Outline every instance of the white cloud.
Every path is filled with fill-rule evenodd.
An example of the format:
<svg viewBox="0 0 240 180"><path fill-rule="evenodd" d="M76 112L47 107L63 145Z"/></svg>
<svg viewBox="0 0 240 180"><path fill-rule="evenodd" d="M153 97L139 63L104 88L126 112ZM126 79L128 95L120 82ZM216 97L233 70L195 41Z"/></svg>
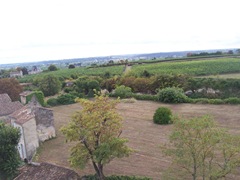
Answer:
<svg viewBox="0 0 240 180"><path fill-rule="evenodd" d="M53 59L116 54L123 53L141 53L165 51L172 51L196 49L223 48L231 48L239 46L240 28L238 24L239 11L238 10L238 0L213 0L209 1L205 0L200 1L186 0L130 0L87 0L43 0L39 1L25 0L9 0L0 2L0 63L10 62Z"/></svg>

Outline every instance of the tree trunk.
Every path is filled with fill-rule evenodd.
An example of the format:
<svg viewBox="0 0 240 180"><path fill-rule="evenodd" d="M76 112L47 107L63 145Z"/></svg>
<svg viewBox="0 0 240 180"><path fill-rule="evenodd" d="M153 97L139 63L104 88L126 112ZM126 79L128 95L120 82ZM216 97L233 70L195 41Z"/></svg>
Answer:
<svg viewBox="0 0 240 180"><path fill-rule="evenodd" d="M100 180L105 180L105 177L103 173L103 165L100 163L98 163L99 177Z"/></svg>

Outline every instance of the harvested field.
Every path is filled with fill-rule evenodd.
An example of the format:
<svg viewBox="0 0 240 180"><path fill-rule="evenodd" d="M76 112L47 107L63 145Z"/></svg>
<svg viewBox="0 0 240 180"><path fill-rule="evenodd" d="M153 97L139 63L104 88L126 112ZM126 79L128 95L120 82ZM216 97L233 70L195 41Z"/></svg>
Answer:
<svg viewBox="0 0 240 180"><path fill-rule="evenodd" d="M122 136L129 139L129 146L135 150L135 151L130 157L126 158L113 160L112 162L105 167L105 175L117 174L122 175L128 175L147 176L156 179L161 179L162 172L167 168L170 163L169 159L163 156L159 148L159 145L167 141L172 125L162 126L153 124L152 117L156 109L161 106L170 107L174 113L186 117L200 116L207 114L212 115L221 127L225 127L229 129L231 133L235 133L240 135L240 106L226 105L216 105L194 104L182 104L172 105L146 101L137 101L134 103L120 103L118 106L118 110L124 119L124 128ZM59 131L60 127L68 123L74 111L81 109L79 104L72 104L74 105L61 106L52 108L55 116L55 124L57 131L57 138L46 142L41 146L38 157L40 161L48 162L67 167L71 166L68 164L69 150L73 143L65 143L65 140L63 136ZM84 170L75 170L81 175L95 173L90 163ZM234 179L240 179L240 172L233 178Z"/></svg>

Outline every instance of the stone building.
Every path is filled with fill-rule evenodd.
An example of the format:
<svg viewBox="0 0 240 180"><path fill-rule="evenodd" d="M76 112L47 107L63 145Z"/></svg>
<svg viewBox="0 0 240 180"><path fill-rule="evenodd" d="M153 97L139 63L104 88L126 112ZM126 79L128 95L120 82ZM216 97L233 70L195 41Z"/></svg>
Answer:
<svg viewBox="0 0 240 180"><path fill-rule="evenodd" d="M35 96L33 96L32 100L26 105L12 113L9 117L10 120L12 125L19 128L21 132L21 136L20 141L18 145L18 150L21 158L30 160L34 155L36 151L36 150L39 146L39 142L43 142L47 140L56 136L55 132L54 123L54 119L52 110L42 107L37 101Z"/></svg>
<svg viewBox="0 0 240 180"><path fill-rule="evenodd" d="M19 101L13 102L12 101L10 97L9 98L8 94L0 94L0 120L3 120L4 121L8 119L8 115L9 115L23 107L23 106Z"/></svg>

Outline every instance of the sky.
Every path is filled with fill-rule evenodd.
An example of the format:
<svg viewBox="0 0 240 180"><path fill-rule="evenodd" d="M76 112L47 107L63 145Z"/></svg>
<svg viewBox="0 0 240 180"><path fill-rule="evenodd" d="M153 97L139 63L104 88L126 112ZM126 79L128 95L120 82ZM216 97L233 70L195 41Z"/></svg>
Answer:
<svg viewBox="0 0 240 180"><path fill-rule="evenodd" d="M238 0L20 0L0 0L0 64L46 60L52 60L74 58L128 54L162 52L213 49L240 48L240 25L239 21L240 13Z"/></svg>

